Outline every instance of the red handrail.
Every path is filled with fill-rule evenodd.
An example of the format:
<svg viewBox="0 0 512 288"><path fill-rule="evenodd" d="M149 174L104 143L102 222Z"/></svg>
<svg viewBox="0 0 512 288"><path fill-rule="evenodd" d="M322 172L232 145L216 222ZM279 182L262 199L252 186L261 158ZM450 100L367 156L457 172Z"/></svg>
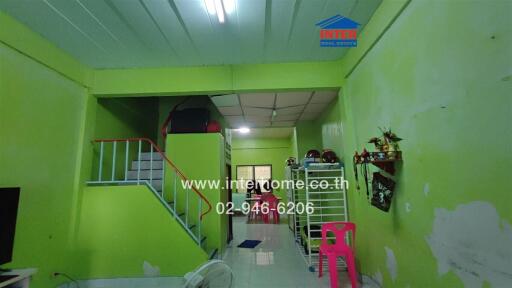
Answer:
<svg viewBox="0 0 512 288"><path fill-rule="evenodd" d="M164 152L149 138L128 138L124 139L97 139L92 142L127 142L143 141L147 142L155 148L156 152L158 152L175 171L179 175L182 180L189 181L189 180L177 167L172 161L168 159ZM212 210L212 205L200 191L195 187L193 183L191 183L191 188L200 198L206 202L208 209L200 215L200 219Z"/></svg>

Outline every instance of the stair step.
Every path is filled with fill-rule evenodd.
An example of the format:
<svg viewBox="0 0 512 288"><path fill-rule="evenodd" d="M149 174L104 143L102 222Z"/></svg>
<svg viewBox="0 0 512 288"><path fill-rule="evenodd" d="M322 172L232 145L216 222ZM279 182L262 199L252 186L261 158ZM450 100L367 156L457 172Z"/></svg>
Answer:
<svg viewBox="0 0 512 288"><path fill-rule="evenodd" d="M139 161L140 163L140 169L143 170L149 170L152 165L152 170L159 170L163 169L163 160L153 160L153 162L151 166L151 161L147 160L140 161L136 160L134 161L132 161L131 169L133 170L137 170L138 169Z"/></svg>
<svg viewBox="0 0 512 288"><path fill-rule="evenodd" d="M195 228L197 226L195 224L189 225L188 229L189 228L191 230Z"/></svg>
<svg viewBox="0 0 512 288"><path fill-rule="evenodd" d="M143 152L142 154L141 152L139 159L137 160L145 160L149 161L151 158L151 153L149 152ZM153 152L153 160L163 160L163 158L161 154L157 152Z"/></svg>
<svg viewBox="0 0 512 288"><path fill-rule="evenodd" d="M179 215L177 216L181 217L185 215L185 212L182 212L177 214Z"/></svg>
<svg viewBox="0 0 512 288"><path fill-rule="evenodd" d="M163 170L140 170L140 175L138 170L129 170L127 174L127 178L130 180L137 180L137 176L139 175L139 179L142 180L148 180L150 179L150 175L152 175L152 179L162 179L163 177Z"/></svg>
<svg viewBox="0 0 512 288"><path fill-rule="evenodd" d="M208 237L204 236L203 236L201 240L201 244L203 244L203 243L206 239Z"/></svg>

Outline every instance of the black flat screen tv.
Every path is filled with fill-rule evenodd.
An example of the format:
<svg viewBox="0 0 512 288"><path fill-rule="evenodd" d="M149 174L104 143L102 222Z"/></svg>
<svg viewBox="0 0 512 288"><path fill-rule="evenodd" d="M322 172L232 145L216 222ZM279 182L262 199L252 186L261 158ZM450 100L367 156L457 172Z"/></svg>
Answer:
<svg viewBox="0 0 512 288"><path fill-rule="evenodd" d="M8 263L12 261L12 256L14 243L14 239L17 215L20 192L20 188L0 188L0 265Z"/></svg>

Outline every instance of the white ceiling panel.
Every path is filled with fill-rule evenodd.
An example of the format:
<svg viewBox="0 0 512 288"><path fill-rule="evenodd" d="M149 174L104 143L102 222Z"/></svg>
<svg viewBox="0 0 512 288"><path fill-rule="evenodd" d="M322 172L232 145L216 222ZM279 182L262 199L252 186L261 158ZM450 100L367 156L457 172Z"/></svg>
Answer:
<svg viewBox="0 0 512 288"><path fill-rule="evenodd" d="M271 126L271 122L269 120L268 122L262 121L254 121L249 123L250 127L267 127Z"/></svg>
<svg viewBox="0 0 512 288"><path fill-rule="evenodd" d="M301 114L305 107L306 106L302 105L300 106L291 107L285 108L281 108L277 110L277 114L280 115L288 115Z"/></svg>
<svg viewBox="0 0 512 288"><path fill-rule="evenodd" d="M239 95L235 94L216 96L211 96L211 99L223 115L225 115L230 127L234 128L242 126L257 127L293 127L297 121L310 121L318 118L321 112L325 111L334 97L339 94L337 90L327 91L303 91L280 93L245 93ZM277 108L279 97L282 97L279 104L288 106L282 108ZM305 103L297 106L291 104ZM274 95L281 95L276 97L274 102ZM235 103L231 106L226 105Z"/></svg>
<svg viewBox="0 0 512 288"><path fill-rule="evenodd" d="M184 66L320 61L338 60L351 48L319 48L319 28L315 24L324 19L338 14L348 17L361 24L360 33L382 0L346 0L342 1L336 0L220 0L225 3L234 3L233 11L226 14L225 23L219 23L217 16L208 13L204 0L0 0L0 10L10 15L90 67L97 68L118 68Z"/></svg>
<svg viewBox="0 0 512 288"><path fill-rule="evenodd" d="M243 107L244 115L249 116L271 116L272 114L272 109L256 108L247 107Z"/></svg>
<svg viewBox="0 0 512 288"><path fill-rule="evenodd" d="M239 106L240 104L237 94L228 94L230 95L225 95L211 96L211 99L214 104L218 107L231 106Z"/></svg>
<svg viewBox="0 0 512 288"><path fill-rule="evenodd" d="M294 114L282 115L278 114L272 119L275 121L295 121L299 119L300 115L301 114Z"/></svg>
<svg viewBox="0 0 512 288"><path fill-rule="evenodd" d="M338 92L333 90L334 91L315 91L315 92L312 97L310 103L315 103L313 104L322 103L329 103L337 96Z"/></svg>
<svg viewBox="0 0 512 288"><path fill-rule="evenodd" d="M277 108L281 108L302 105L307 104L311 96L312 92L308 91L304 92L289 92L279 93L277 94L276 105Z"/></svg>
<svg viewBox="0 0 512 288"><path fill-rule="evenodd" d="M265 22L266 26L264 56L264 62L272 62L272 60L276 58L285 59L289 53L288 40L290 30L294 17L295 6L298 5L297 0L281 0L279 1L271 1L272 6L266 9L270 9L270 15L266 15L267 19Z"/></svg>
<svg viewBox="0 0 512 288"><path fill-rule="evenodd" d="M245 121L243 116L225 116L225 118L228 122L232 123L230 122L236 123L240 123Z"/></svg>
<svg viewBox="0 0 512 288"><path fill-rule="evenodd" d="M267 128L257 128L251 129L250 133L246 134L242 134L235 131L234 130L232 134L234 138L288 138L292 135L293 131L293 128L287 127L271 127Z"/></svg>
<svg viewBox="0 0 512 288"><path fill-rule="evenodd" d="M329 103L313 104L311 103L307 105L304 111L304 113L310 113L310 112L314 113L318 113L323 111L327 108L328 104Z"/></svg>
<svg viewBox="0 0 512 288"><path fill-rule="evenodd" d="M270 108L274 107L275 97L275 93L251 93L247 94L240 94L240 101L242 106L253 107L261 107Z"/></svg>
<svg viewBox="0 0 512 288"><path fill-rule="evenodd" d="M271 120L271 116L250 116L246 115L245 118L246 121L254 122L259 121L270 122Z"/></svg>
<svg viewBox="0 0 512 288"><path fill-rule="evenodd" d="M232 17L227 17L227 21L236 16L238 23L239 33L237 33L239 41L235 44L239 47L241 54L241 64L254 63L257 61L262 61L265 41L265 21L266 17L265 12L267 1L257 0L236 0L237 6L236 4L237 12L232 14Z"/></svg>
<svg viewBox="0 0 512 288"><path fill-rule="evenodd" d="M277 122L272 122L272 126L275 127L291 127L295 126L295 121L275 121Z"/></svg>
<svg viewBox="0 0 512 288"><path fill-rule="evenodd" d="M315 120L317 117L318 119L319 113L315 113L311 112L307 113L306 112L304 113L300 116L299 120L307 120L307 121L311 120Z"/></svg>
<svg viewBox="0 0 512 288"><path fill-rule="evenodd" d="M148 12L144 3L137 0L110 0L114 7L120 18L126 22L130 29L142 42L148 53L158 55L160 60L168 66L175 66L180 64L180 58L176 53L170 42L166 40L159 27L155 25L154 19Z"/></svg>
<svg viewBox="0 0 512 288"><path fill-rule="evenodd" d="M168 0L142 0L148 12L154 21L155 26L157 27L165 39L168 45L172 47L173 51L180 59L184 63L195 63L191 65L201 65L201 60L197 51L197 49L190 49L191 47L195 47L184 28L180 23L180 20L173 8ZM180 39L180 41L175 41L175 39Z"/></svg>
<svg viewBox="0 0 512 288"><path fill-rule="evenodd" d="M195 49L199 52L199 56L203 65L217 65L222 64L222 44L224 40L222 36L218 34L218 30L214 29L213 25L220 25L212 20L203 1L175 0L174 2L179 12L184 25L187 29L194 45L191 49Z"/></svg>
<svg viewBox="0 0 512 288"><path fill-rule="evenodd" d="M290 49L287 58L292 61L306 57L309 57L310 52L310 48L313 43L313 41L319 33L319 28L314 24L326 18L321 17L328 1L297 1L300 5L300 9L298 9L294 23L288 38L288 46ZM293 49L290 47L303 47L303 49ZM314 43L319 46L319 42ZM331 16L337 15L335 13Z"/></svg>
<svg viewBox="0 0 512 288"><path fill-rule="evenodd" d="M226 106L224 107L218 107L219 112L223 115L226 116L240 116L243 114L242 110L240 106Z"/></svg>

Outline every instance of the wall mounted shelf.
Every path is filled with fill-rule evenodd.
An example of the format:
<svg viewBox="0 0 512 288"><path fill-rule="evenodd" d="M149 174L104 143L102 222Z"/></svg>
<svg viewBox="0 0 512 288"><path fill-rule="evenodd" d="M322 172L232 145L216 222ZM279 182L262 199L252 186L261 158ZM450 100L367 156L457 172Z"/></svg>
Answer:
<svg viewBox="0 0 512 288"><path fill-rule="evenodd" d="M354 157L354 164L361 164L368 163L372 164L377 167L394 176L395 170L395 163L402 160L402 155L401 151L390 151L384 152L386 151L370 152L365 150L360 154L356 154Z"/></svg>

